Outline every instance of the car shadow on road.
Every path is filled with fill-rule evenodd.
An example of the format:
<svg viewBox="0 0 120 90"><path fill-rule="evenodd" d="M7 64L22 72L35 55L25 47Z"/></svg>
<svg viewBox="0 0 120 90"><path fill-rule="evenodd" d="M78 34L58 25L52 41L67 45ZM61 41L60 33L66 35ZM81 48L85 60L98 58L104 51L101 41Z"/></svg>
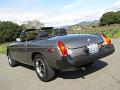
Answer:
<svg viewBox="0 0 120 90"><path fill-rule="evenodd" d="M107 66L108 64L106 62L99 60L98 59L95 63L88 68L87 67L85 71L81 70L83 69L76 70L78 71L74 71L64 72L56 71L56 78L55 79L59 78L68 79L74 79L81 78L85 79L85 76L93 73ZM21 66L25 68L29 69L33 71L35 71L35 68L32 66L30 66L25 64L21 64L18 66Z"/></svg>
<svg viewBox="0 0 120 90"><path fill-rule="evenodd" d="M81 78L85 79L85 76L93 73L107 66L108 64L106 62L99 60L98 59L95 63L88 68L85 68L87 69L83 71L82 69L81 69L77 71L61 72L57 72L57 76L56 74L57 78L70 79L74 79Z"/></svg>
<svg viewBox="0 0 120 90"><path fill-rule="evenodd" d="M28 69L35 71L35 68L32 66L20 63L20 65L18 65Z"/></svg>

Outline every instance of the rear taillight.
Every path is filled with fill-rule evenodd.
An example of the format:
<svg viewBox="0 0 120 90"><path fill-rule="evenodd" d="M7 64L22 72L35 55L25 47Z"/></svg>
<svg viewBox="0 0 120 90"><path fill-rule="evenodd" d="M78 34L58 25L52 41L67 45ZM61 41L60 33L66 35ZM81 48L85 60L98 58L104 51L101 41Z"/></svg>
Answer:
<svg viewBox="0 0 120 90"><path fill-rule="evenodd" d="M68 53L67 49L62 41L58 41L57 44L57 46L62 57L63 56L67 56L68 54Z"/></svg>
<svg viewBox="0 0 120 90"><path fill-rule="evenodd" d="M102 37L104 41L104 42L106 45L110 45L111 44L111 40L104 34L103 33Z"/></svg>

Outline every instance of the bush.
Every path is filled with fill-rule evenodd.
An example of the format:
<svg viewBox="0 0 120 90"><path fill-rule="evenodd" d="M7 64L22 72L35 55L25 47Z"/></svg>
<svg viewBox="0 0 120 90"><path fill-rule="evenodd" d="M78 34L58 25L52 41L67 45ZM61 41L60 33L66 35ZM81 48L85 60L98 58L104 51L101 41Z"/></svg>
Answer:
<svg viewBox="0 0 120 90"><path fill-rule="evenodd" d="M17 36L18 38L19 36L19 35L22 29L23 28L15 23L8 21L4 22L6 21L2 22L0 22L0 42L10 42L15 40Z"/></svg>
<svg viewBox="0 0 120 90"><path fill-rule="evenodd" d="M120 11L116 12L108 12L104 14L103 15L100 19L100 24L101 26L105 25L116 24L120 24Z"/></svg>

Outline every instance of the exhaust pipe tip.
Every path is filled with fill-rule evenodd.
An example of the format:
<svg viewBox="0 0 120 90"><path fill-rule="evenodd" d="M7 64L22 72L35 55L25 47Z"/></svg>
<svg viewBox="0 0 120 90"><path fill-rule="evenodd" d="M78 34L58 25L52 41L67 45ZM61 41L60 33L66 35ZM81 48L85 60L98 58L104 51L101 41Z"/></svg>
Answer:
<svg viewBox="0 0 120 90"><path fill-rule="evenodd" d="M85 67L81 67L81 68L84 72L86 69Z"/></svg>

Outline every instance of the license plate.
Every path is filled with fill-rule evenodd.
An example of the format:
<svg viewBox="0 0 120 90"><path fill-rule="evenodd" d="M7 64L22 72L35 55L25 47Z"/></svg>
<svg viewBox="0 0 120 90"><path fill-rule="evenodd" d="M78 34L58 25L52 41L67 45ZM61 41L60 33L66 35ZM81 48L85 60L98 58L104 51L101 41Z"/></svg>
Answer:
<svg viewBox="0 0 120 90"><path fill-rule="evenodd" d="M88 49L90 54L95 54L99 52L99 49L98 44L91 44L87 46Z"/></svg>

